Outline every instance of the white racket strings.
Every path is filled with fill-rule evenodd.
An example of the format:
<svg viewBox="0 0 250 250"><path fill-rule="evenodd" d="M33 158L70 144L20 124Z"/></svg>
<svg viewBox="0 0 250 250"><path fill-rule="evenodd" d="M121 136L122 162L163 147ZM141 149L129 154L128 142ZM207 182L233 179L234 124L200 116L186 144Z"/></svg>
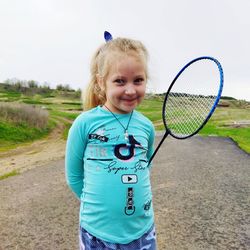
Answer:
<svg viewBox="0 0 250 250"><path fill-rule="evenodd" d="M218 67L214 62L206 60L201 60L189 66L178 78L172 87L168 95L166 100L164 114L165 124L172 134L179 137L185 137L194 133L203 125L214 105L218 94L218 89L220 78Z"/></svg>

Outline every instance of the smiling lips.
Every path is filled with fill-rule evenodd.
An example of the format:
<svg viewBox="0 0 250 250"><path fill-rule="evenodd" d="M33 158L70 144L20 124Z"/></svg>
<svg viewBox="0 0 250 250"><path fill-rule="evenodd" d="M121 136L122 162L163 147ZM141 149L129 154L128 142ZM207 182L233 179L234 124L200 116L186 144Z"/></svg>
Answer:
<svg viewBox="0 0 250 250"><path fill-rule="evenodd" d="M135 101L139 98L137 97L133 98L122 98L120 99L124 101L131 102Z"/></svg>
<svg viewBox="0 0 250 250"><path fill-rule="evenodd" d="M121 98L121 101L123 101L127 103L135 103L133 102L137 101L138 98L137 97L132 99L126 98Z"/></svg>

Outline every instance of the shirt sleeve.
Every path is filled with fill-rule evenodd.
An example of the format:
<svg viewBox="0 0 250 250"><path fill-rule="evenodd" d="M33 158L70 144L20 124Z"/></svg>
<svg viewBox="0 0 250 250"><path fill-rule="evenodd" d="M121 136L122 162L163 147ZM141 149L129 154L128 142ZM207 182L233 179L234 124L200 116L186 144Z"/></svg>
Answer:
<svg viewBox="0 0 250 250"><path fill-rule="evenodd" d="M155 134L155 130L153 124L151 126L151 130L148 143L148 149L147 156L148 160L150 159L154 152L154 146ZM151 168L152 166L152 161L148 167Z"/></svg>
<svg viewBox="0 0 250 250"><path fill-rule="evenodd" d="M84 182L84 163L83 161L84 153L86 145L86 139L84 125L84 121L78 117L73 123L69 131L66 147L65 162L65 175L67 184L77 197L80 199L82 193Z"/></svg>

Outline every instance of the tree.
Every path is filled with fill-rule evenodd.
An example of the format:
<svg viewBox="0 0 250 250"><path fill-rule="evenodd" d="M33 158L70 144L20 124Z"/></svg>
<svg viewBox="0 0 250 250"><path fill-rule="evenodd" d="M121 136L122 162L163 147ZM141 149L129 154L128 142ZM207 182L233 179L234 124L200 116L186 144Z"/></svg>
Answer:
<svg viewBox="0 0 250 250"><path fill-rule="evenodd" d="M31 88L38 88L38 83L37 82L33 80L29 80L27 83L28 87Z"/></svg>

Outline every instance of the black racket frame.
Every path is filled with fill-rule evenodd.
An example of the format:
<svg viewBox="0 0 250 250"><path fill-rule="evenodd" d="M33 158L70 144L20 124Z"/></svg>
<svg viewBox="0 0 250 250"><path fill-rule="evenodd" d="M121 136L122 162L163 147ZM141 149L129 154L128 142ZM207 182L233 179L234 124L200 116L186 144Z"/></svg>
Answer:
<svg viewBox="0 0 250 250"><path fill-rule="evenodd" d="M192 60L188 63L180 70L171 83L165 96L163 104L162 113L162 120L163 120L166 131L150 159L148 163L148 165L151 163L162 144L166 138L169 134L173 137L177 139L186 139L191 137L198 133L204 126L208 121L215 110L217 105L218 105L222 92L224 79L224 75L222 67L219 61L216 59L212 57L208 56L201 56L203 57L199 57ZM186 136L181 137L176 135L172 133L170 129L168 129L168 126L165 118L166 104L168 100L169 94L172 88L176 81L183 72L184 71L192 64L201 60L208 60L212 61L217 65L220 75L220 83L216 100L215 100L214 104L203 123L202 124L198 129L191 134Z"/></svg>

